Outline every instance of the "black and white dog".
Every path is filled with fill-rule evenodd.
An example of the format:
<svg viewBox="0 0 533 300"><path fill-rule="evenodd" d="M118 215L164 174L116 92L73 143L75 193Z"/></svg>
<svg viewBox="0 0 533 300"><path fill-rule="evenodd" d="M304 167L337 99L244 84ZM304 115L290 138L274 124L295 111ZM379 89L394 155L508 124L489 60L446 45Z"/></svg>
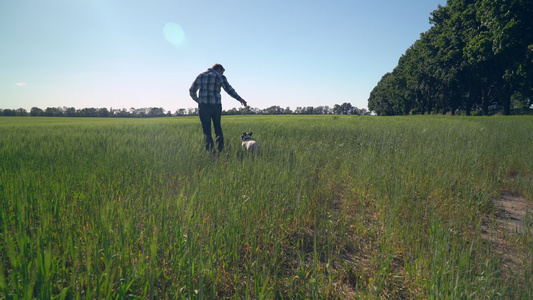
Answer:
<svg viewBox="0 0 533 300"><path fill-rule="evenodd" d="M257 151L258 147L257 143L252 138L252 132L248 133L246 132L241 135L242 143L242 149L244 150L253 151Z"/></svg>

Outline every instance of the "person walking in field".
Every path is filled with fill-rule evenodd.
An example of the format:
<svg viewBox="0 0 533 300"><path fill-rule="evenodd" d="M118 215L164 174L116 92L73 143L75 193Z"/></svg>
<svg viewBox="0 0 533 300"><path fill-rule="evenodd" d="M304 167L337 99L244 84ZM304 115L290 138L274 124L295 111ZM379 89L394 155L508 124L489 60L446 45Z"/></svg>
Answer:
<svg viewBox="0 0 533 300"><path fill-rule="evenodd" d="M243 106L247 107L247 102L236 93L223 74L225 70L221 64L215 64L206 71L197 76L189 90L191 98L198 103L198 111L204 136L206 150L210 151L214 151L214 145L211 133L211 120L215 131L215 139L219 153L224 148L224 140L221 125L221 115L222 111L221 96L221 87L232 97L239 101ZM199 95L196 94L199 89Z"/></svg>

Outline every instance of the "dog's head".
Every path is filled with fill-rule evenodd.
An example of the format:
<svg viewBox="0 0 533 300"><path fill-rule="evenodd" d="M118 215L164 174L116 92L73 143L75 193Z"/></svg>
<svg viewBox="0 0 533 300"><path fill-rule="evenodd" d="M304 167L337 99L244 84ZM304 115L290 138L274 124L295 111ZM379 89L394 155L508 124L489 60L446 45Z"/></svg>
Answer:
<svg viewBox="0 0 533 300"><path fill-rule="evenodd" d="M246 133L241 134L241 138L243 141L252 140L252 132L249 133L245 132Z"/></svg>

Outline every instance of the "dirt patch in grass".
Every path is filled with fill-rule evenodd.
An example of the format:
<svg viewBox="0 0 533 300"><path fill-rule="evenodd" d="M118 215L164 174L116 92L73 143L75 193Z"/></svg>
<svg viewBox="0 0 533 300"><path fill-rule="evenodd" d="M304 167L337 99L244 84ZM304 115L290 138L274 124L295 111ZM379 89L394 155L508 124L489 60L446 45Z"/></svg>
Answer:
<svg viewBox="0 0 533 300"><path fill-rule="evenodd" d="M498 204L497 209L496 218L502 228L514 232L523 233L529 231L529 233L533 234L533 228L531 219L533 210L533 204L526 200L525 198L507 193L503 193Z"/></svg>
<svg viewBox="0 0 533 300"><path fill-rule="evenodd" d="M520 235L533 235L533 225L532 221L533 213L533 203L524 197L504 191L496 203L496 212L492 218L488 217L484 220L482 227L482 239L489 243L494 253L502 258L502 269L508 276L512 273L517 274L523 273L515 271L520 269L527 258L527 246L520 242Z"/></svg>

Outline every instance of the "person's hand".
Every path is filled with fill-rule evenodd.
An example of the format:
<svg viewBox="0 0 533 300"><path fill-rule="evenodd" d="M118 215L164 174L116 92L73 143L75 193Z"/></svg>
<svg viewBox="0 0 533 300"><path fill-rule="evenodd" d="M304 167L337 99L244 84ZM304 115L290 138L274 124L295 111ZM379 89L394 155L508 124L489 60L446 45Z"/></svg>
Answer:
<svg viewBox="0 0 533 300"><path fill-rule="evenodd" d="M247 102L243 99L241 99L240 102L245 108L247 106Z"/></svg>

